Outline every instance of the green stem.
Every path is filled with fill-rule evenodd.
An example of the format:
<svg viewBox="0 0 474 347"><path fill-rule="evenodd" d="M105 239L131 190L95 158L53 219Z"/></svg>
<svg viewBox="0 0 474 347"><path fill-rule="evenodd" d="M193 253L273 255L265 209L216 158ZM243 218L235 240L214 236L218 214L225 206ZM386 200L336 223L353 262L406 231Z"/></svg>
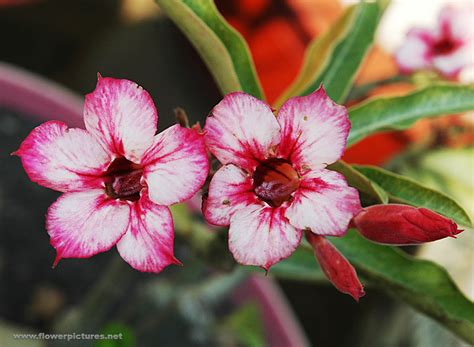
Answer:
<svg viewBox="0 0 474 347"><path fill-rule="evenodd" d="M365 98L370 91L378 87L387 85L400 82L411 82L411 77L402 75L396 75L388 78L353 87L347 98L347 101L351 101L358 100Z"/></svg>

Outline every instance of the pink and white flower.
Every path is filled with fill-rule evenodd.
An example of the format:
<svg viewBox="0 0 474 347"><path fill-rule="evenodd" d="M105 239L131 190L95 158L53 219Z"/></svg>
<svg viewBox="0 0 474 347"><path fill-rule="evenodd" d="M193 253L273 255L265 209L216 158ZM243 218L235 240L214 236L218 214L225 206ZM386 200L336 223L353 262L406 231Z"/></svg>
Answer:
<svg viewBox="0 0 474 347"><path fill-rule="evenodd" d="M194 130L175 125L156 135L158 115L150 95L135 83L124 79L103 78L99 76L96 89L85 97L84 116L86 130L70 128L60 121L49 121L37 127L29 134L15 154L20 157L25 170L31 180L41 185L65 193L48 209L46 227L57 254L55 265L61 258L86 258L108 250L115 245L123 259L137 270L157 273L170 264L180 262L174 257L173 246L174 232L171 214L167 206L191 198L205 182L209 167L203 136Z"/></svg>
<svg viewBox="0 0 474 347"><path fill-rule="evenodd" d="M242 92L229 93L212 111L205 124L205 139L208 149L223 165L215 174L210 182L208 196L203 202L203 213L208 222L221 226L229 226L229 247L235 258L240 264L261 266L267 270L274 264L290 255L300 243L303 230L309 230L318 235L342 236L346 231L350 220L361 208L357 190L348 186L343 176L324 168L340 158L345 148L350 125L346 108L336 104L326 95L325 90L321 88L308 96L291 98L281 108L276 118L268 104Z"/></svg>
<svg viewBox="0 0 474 347"><path fill-rule="evenodd" d="M396 54L396 60L402 72L407 73L411 73L418 70L434 68L444 75L451 78L456 78L463 68L469 66L474 65L474 27L472 24L474 20L474 6L471 2L468 6L462 7L447 6L441 10L436 29L414 28L408 32L406 40Z"/></svg>

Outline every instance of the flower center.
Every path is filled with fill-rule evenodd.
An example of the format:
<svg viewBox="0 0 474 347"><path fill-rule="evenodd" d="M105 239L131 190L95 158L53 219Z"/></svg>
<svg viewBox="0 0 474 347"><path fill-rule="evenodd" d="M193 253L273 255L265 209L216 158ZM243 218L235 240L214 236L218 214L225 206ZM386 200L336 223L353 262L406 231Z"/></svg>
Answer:
<svg viewBox="0 0 474 347"><path fill-rule="evenodd" d="M452 40L446 37L444 37L436 42L432 48L434 56L435 55L445 55L450 53L455 50L458 46L458 44Z"/></svg>
<svg viewBox="0 0 474 347"><path fill-rule="evenodd" d="M106 194L113 199L117 199L133 201L137 201L140 197L140 192L143 187L141 180L143 171L140 165L134 163L122 157L114 160L110 165L105 174L106 181L105 179Z"/></svg>
<svg viewBox="0 0 474 347"><path fill-rule="evenodd" d="M292 193L299 187L299 176L297 172L290 163L283 159L275 159L277 158L264 161L257 167L253 175L253 186L255 194L262 200L266 202L273 207L277 207L281 205L286 201L290 200Z"/></svg>

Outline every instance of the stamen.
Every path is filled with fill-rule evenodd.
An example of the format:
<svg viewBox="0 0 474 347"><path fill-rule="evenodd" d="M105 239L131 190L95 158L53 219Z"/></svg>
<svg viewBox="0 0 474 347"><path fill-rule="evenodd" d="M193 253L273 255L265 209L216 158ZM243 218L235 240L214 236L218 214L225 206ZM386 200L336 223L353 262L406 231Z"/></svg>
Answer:
<svg viewBox="0 0 474 347"><path fill-rule="evenodd" d="M299 176L297 172L289 162L283 159L274 158L261 163L256 169L253 175L253 185L255 194L262 200L274 207L280 206L286 201L290 200L294 191L299 187Z"/></svg>
<svg viewBox="0 0 474 347"><path fill-rule="evenodd" d="M107 195L112 198L124 200L135 201L140 198L140 191L142 190L143 186L141 182L143 171L140 165L134 163L124 158L118 158L112 162L104 176L105 176L106 180L105 186Z"/></svg>

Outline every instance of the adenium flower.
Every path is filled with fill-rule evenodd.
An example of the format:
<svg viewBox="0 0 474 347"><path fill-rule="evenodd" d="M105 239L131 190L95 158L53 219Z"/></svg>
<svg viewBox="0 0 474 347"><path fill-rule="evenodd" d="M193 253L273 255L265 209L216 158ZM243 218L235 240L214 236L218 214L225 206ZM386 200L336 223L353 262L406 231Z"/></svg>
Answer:
<svg viewBox="0 0 474 347"><path fill-rule="evenodd" d="M463 7L448 6L442 9L436 29L414 28L408 32L406 40L396 54L396 60L402 72L407 73L413 72L417 70L434 68L446 76L451 78L456 77L464 67L474 64L474 27L472 23L474 19L474 7L472 3Z"/></svg>
<svg viewBox="0 0 474 347"><path fill-rule="evenodd" d="M357 190L348 186L343 176L324 168L339 159L343 153L350 127L346 107L335 104L321 88L308 96L291 98L281 108L276 118L268 104L240 91L228 94L212 111L205 124L205 139L208 149L223 165L215 174L210 182L208 196L203 202L203 214L209 223L221 226L229 226L229 249L240 264L260 266L267 270L274 264L290 255L300 243L303 229L318 235L342 236L346 231L350 220L361 208Z"/></svg>
<svg viewBox="0 0 474 347"><path fill-rule="evenodd" d="M62 258L87 258L116 246L122 258L137 270L157 273L170 264L180 262L173 256L173 221L168 206L191 198L202 185L208 174L208 160L202 135L194 130L175 125L156 135L158 115L150 95L135 83L124 79L103 78L99 76L96 89L85 97L84 120L86 129L68 129L64 123L57 121L49 121L37 127L29 134L15 154L20 157L25 170L31 180L41 185L64 193L48 210L46 224L52 246L56 249L57 255L54 265Z"/></svg>
<svg viewBox="0 0 474 347"><path fill-rule="evenodd" d="M419 208L407 205L395 204L388 204L384 205L375 205L365 208L353 218L352 224L363 236L370 240L378 243L396 245L403 245L418 244L437 240L448 237L454 237L464 230L458 230L456 223L445 217L426 208Z"/></svg>
<svg viewBox="0 0 474 347"><path fill-rule="evenodd" d="M306 237L313 249L316 258L326 276L334 285L339 291L351 295L357 302L365 293L363 287L358 278L355 269L343 255L328 241L324 237L316 235L310 232L306 232Z"/></svg>

